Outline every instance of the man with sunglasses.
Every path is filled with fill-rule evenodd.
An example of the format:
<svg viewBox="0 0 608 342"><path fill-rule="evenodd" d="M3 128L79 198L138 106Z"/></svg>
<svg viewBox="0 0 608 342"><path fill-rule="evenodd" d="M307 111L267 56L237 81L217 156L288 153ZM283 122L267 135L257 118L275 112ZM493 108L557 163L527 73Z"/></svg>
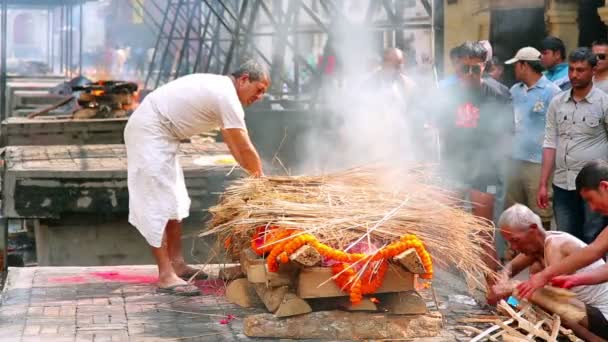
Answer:
<svg viewBox="0 0 608 342"><path fill-rule="evenodd" d="M513 115L508 89L497 82L486 82L482 77L488 51L478 42L466 42L460 46L461 58L457 84L440 89L438 96L434 96L433 103L438 107L434 109L436 125L440 132L441 150L440 168L448 185L469 198L473 205L473 214L492 221L494 213L496 187L503 184L503 167L507 157L509 141L512 134ZM484 261L488 266L494 269L498 268L495 250L487 245ZM487 236L488 242L494 238ZM490 285L492 279L488 279Z"/></svg>
<svg viewBox="0 0 608 342"><path fill-rule="evenodd" d="M596 55L598 60L595 74L593 80L594 86L595 86L608 94L608 62L607 58L608 52L608 40L604 39L601 39L592 43L592 52Z"/></svg>

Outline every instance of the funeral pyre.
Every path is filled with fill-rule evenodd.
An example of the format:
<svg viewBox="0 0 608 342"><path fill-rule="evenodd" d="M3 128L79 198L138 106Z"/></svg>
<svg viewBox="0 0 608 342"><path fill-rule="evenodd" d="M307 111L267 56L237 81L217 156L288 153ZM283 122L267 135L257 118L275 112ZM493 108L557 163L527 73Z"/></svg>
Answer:
<svg viewBox="0 0 608 342"><path fill-rule="evenodd" d="M353 303L360 302L362 295L371 294L382 285L383 277L395 257L411 249L417 252L423 268L419 278L432 279L433 264L458 268L472 280L471 284L484 286L483 278L491 272L482 261L483 244L488 243L482 234L493 234L494 229L491 223L470 214L464 208L467 204L452 193L438 186L437 180L427 167L414 167L406 169L393 169L377 166L355 169L319 176L296 176L249 178L238 181L228 188L218 205L211 209L212 217L209 229L200 235L217 234L236 260L241 252L250 246L259 255L264 256L268 272L277 272L280 263L288 263L291 255L304 245L311 246L322 256L322 265L333 269L333 279L342 290L349 294Z"/></svg>

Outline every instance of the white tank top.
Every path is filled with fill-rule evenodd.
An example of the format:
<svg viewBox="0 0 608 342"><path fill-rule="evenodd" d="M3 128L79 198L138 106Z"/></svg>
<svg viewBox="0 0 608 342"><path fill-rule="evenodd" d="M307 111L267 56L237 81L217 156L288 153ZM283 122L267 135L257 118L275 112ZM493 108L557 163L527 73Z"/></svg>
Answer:
<svg viewBox="0 0 608 342"><path fill-rule="evenodd" d="M586 304L597 308L608 320L608 282L596 285L580 286L574 287L570 290L576 294L577 298ZM572 241L582 248L586 247L588 245L574 236L565 232L553 231L548 231L545 241L545 267L547 258L546 257L547 243L552 239L556 239ZM581 273L593 270L604 265L606 263L601 259L579 270L574 273Z"/></svg>

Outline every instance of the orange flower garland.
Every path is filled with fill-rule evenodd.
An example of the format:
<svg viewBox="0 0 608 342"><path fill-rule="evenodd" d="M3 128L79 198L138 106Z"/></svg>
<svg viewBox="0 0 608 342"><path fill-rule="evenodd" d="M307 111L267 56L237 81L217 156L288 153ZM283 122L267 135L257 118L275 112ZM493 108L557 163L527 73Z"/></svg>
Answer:
<svg viewBox="0 0 608 342"><path fill-rule="evenodd" d="M259 256L268 253L267 264L269 272L277 272L279 268L279 262L284 263L289 262L289 256L305 244L312 245L324 258L340 262L332 267L335 277L335 281L342 290L349 293L351 302L355 304L360 302L364 294L371 294L378 290L382 284L385 274L388 269L388 261L394 257L409 249L414 248L421 259L427 273L419 275L424 279L432 279L433 272L432 261L422 242L414 235L403 236L400 240L390 244L372 254L354 253L349 253L335 249L318 241L312 234L300 233L296 230L292 229L275 228L267 229L262 228L253 236L251 244L252 248ZM363 273L358 276L357 268L353 264L359 262L363 264L369 263ZM260 240L264 241L261 245Z"/></svg>

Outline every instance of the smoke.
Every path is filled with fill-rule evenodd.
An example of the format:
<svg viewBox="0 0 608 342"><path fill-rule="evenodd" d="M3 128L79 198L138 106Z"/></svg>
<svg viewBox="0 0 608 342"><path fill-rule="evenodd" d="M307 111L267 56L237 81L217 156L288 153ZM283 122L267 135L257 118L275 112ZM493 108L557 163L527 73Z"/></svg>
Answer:
<svg viewBox="0 0 608 342"><path fill-rule="evenodd" d="M320 109L312 113L313 126L298 143L304 160L295 168L301 173L314 174L374 163L389 163L397 166L421 159L421 154L429 154L424 149L420 149L421 128L420 115L413 107L414 99L412 95L418 88L417 84L406 90L397 80L396 73L381 68L383 48L383 36L376 34L363 24L342 21L334 25L328 39L329 49L325 48L329 53L335 55L337 62L337 69L332 75L324 75L324 81L320 89Z"/></svg>

